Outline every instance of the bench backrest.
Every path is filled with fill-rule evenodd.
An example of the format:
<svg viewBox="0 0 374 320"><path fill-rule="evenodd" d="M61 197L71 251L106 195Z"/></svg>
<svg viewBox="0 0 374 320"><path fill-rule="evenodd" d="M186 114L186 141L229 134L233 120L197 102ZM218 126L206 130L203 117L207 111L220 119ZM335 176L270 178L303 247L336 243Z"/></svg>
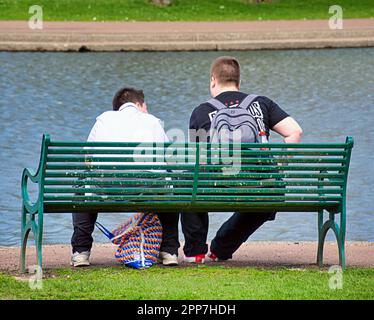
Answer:
<svg viewBox="0 0 374 320"><path fill-rule="evenodd" d="M274 208L286 211L298 210L314 211L319 206L337 211L345 197L349 165L353 139L348 137L344 143L313 144L309 143L291 144L276 143L262 144L220 145L207 143L193 144L117 143L53 141L45 134L43 142L40 166L43 200L49 211L70 211L93 210L98 207L106 211L118 211L120 206L126 207L123 211L145 210L157 207L166 210L178 208L220 211L247 210L251 207L265 211Z"/></svg>

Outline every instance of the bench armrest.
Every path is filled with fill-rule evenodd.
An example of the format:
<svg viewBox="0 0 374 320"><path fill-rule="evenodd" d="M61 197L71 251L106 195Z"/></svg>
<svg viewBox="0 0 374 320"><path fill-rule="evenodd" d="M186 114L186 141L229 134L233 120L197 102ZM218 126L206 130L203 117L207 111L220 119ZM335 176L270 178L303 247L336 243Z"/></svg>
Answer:
<svg viewBox="0 0 374 320"><path fill-rule="evenodd" d="M41 193L40 186L40 175L39 173L35 173L32 169L26 168L23 171L21 183L21 187L23 204L26 208L29 213L34 213L37 211L40 199L41 199L40 194ZM31 202L28 191L28 180L32 181L31 182L39 185L38 195L38 199L35 203Z"/></svg>
<svg viewBox="0 0 374 320"><path fill-rule="evenodd" d="M26 168L23 170L22 181L24 178L29 179L34 183L38 183L39 178L37 174L36 174L34 170L27 168Z"/></svg>

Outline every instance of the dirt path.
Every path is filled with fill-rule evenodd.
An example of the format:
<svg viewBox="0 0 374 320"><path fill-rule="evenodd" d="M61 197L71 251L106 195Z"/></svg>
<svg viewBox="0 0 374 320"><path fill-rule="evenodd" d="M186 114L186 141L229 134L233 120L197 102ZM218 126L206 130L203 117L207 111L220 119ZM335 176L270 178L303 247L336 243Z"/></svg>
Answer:
<svg viewBox="0 0 374 320"><path fill-rule="evenodd" d="M315 262L316 258L317 242L263 242L253 241L245 244L238 250L233 259L222 264L233 267L246 266L271 267L308 268L316 268ZM346 247L347 267L374 267L374 243L364 242L347 242ZM44 267L48 269L64 267L69 267L70 257L70 246L64 245L44 245L43 260ZM91 261L93 266L110 266L118 264L114 258L115 246L108 244L100 244L93 247ZM19 267L19 248L11 247L0 247L0 270L7 271L18 271ZM324 260L327 266L337 264L338 260L337 248L335 242L327 242L325 245L325 251ZM27 254L27 261L28 265L35 264L35 251L33 247L29 247ZM180 250L180 259L182 261L183 254ZM182 267L187 264L181 263Z"/></svg>
<svg viewBox="0 0 374 320"><path fill-rule="evenodd" d="M0 21L0 50L18 51L132 51L153 50L160 51L183 50L235 50L268 49L318 48L333 47L367 47L374 46L374 19L345 19L342 30L330 30L327 20L278 21L222 22L44 22L42 30L33 30L28 27L27 21Z"/></svg>
<svg viewBox="0 0 374 320"><path fill-rule="evenodd" d="M220 32L240 32L255 31L259 32L268 31L288 31L292 32L299 31L325 31L329 29L327 20L275 20L275 21L221 22L44 22L43 31L29 29L27 21L0 21L0 33L8 33L8 31L27 33L32 33L36 32L45 33L66 33L70 32L77 33L129 33L192 32L209 32L213 33ZM374 19L344 19L343 29L352 30L374 29Z"/></svg>

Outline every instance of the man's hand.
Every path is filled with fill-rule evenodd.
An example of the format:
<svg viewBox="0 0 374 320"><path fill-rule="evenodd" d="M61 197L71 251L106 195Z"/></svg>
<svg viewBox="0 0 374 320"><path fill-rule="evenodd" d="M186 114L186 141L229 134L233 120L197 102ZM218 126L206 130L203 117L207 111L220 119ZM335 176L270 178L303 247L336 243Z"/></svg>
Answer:
<svg viewBox="0 0 374 320"><path fill-rule="evenodd" d="M302 131L302 130L298 123L291 117L288 117L282 120L273 127L272 130L283 136L284 140L284 142L289 143L297 143L301 141Z"/></svg>

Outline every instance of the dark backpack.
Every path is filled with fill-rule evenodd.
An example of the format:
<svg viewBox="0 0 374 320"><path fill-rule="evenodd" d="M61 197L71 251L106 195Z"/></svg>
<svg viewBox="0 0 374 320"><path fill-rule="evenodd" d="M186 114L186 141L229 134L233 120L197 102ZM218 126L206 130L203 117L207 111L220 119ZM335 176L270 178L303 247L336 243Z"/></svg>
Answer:
<svg viewBox="0 0 374 320"><path fill-rule="evenodd" d="M215 143L220 142L230 142L253 143L261 143L260 132L256 119L251 115L247 109L258 96L253 94L246 97L237 107L228 107L215 98L206 101L218 110L212 121L211 126L210 141Z"/></svg>

